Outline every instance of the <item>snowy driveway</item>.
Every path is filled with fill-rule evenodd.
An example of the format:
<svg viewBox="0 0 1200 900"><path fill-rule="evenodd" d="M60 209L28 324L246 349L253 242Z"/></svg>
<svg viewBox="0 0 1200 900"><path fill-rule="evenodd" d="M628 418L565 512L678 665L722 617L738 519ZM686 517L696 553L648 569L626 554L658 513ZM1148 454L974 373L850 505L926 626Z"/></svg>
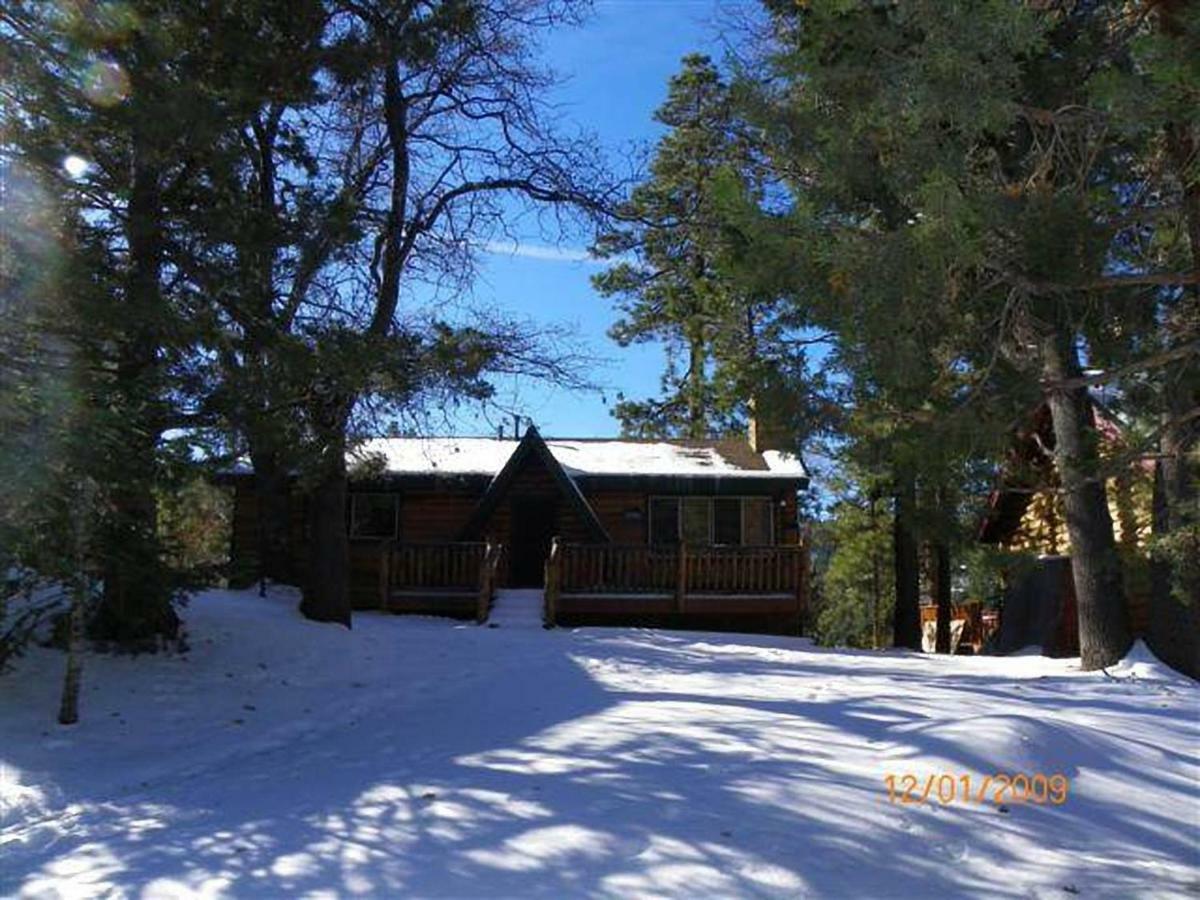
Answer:
<svg viewBox="0 0 1200 900"><path fill-rule="evenodd" d="M1123 667L1113 677L1080 673L1072 661L1036 658L978 659L822 651L794 639L609 629L525 631L360 613L352 632L302 621L289 597L209 592L187 609L192 648L184 658L88 658L81 725L67 730L52 724L62 656L39 648L0 681L0 896L550 896L1088 896L1185 896L1200 891L1200 691L1149 662ZM1065 804L889 803L885 777L908 775L1063 774L1070 782Z"/></svg>

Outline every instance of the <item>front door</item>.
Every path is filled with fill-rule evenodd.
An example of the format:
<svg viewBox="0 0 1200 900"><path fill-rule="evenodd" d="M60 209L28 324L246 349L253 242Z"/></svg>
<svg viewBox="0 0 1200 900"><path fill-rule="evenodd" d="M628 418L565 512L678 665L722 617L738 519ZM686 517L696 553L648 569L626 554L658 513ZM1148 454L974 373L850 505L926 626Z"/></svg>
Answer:
<svg viewBox="0 0 1200 900"><path fill-rule="evenodd" d="M514 497L511 503L510 585L514 587L542 587L544 580L544 564L549 552L550 543L557 530L558 500L553 498L529 497Z"/></svg>

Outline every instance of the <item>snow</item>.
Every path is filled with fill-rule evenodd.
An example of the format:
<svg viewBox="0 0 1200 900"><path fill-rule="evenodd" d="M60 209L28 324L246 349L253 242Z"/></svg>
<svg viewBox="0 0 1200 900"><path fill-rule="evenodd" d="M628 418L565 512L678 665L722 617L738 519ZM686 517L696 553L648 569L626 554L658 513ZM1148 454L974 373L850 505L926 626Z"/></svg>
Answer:
<svg viewBox="0 0 1200 900"><path fill-rule="evenodd" d="M354 630L306 622L295 611L295 595L283 589L262 600L252 592L208 592L195 597L185 612L192 647L185 656L87 657L81 724L66 729L53 723L64 658L36 647L0 683L0 897L590 896L595 897L1194 896L1198 882L1200 699L1196 684L1166 670L1141 647L1108 672L1083 673L1075 659L946 657L817 649L800 639L628 629L491 628L427 618L356 614ZM884 777L905 774L1061 773L1070 780L1065 804L889 804ZM526 594L508 609L529 612Z"/></svg>
<svg viewBox="0 0 1200 900"><path fill-rule="evenodd" d="M768 469L744 469L722 456L717 447L692 447L663 442L641 441L547 439L546 443L552 454L570 475L675 475L680 476L717 475L721 477L794 478L808 476L802 464L794 455L777 451L763 453ZM358 458L381 457L389 473L418 474L433 472L449 475L498 474L518 445L517 441L486 438L388 438L365 441L355 454Z"/></svg>
<svg viewBox="0 0 1200 900"><path fill-rule="evenodd" d="M493 476L499 472L518 445L518 441L482 438L384 438L364 441L354 453L358 458L383 457L388 472L400 474L417 474L435 472L448 475L479 474Z"/></svg>
<svg viewBox="0 0 1200 900"><path fill-rule="evenodd" d="M1149 681L1168 682L1175 680L1176 672L1156 658L1143 640L1138 640L1122 660L1108 670L1108 674L1116 678L1140 679Z"/></svg>
<svg viewBox="0 0 1200 900"><path fill-rule="evenodd" d="M495 627L520 628L542 628L544 619L543 612L543 592L539 589L502 589L497 592L487 623Z"/></svg>
<svg viewBox="0 0 1200 900"><path fill-rule="evenodd" d="M808 472L800 458L791 452L775 450L766 450L761 454L770 471L775 473L803 477L808 477Z"/></svg>
<svg viewBox="0 0 1200 900"><path fill-rule="evenodd" d="M614 441L578 441L550 439L547 444L553 455L570 474L601 475L650 474L683 475L718 475L722 477L767 477L780 474L769 469L763 470L743 469L725 458L716 447L693 447L661 442Z"/></svg>

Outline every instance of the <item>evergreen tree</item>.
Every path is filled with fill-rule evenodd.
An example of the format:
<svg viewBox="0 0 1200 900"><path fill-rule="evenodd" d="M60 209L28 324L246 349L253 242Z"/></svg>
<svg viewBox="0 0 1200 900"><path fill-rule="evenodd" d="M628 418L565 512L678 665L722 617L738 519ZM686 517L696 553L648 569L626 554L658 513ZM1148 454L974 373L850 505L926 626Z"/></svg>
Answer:
<svg viewBox="0 0 1200 900"><path fill-rule="evenodd" d="M1190 279L1166 278L1113 310L1121 325L1108 327L1096 336L1100 359L1093 361L1093 382L1116 386L1114 404L1137 429L1118 465L1128 464L1139 455L1152 458L1155 468L1149 638L1157 655L1194 676L1200 674L1200 437L1200 215L1200 13L1193 2L1158 3L1128 34L1128 66L1097 81L1091 91L1093 102L1128 146L1139 149L1135 162L1143 220L1134 217L1118 250L1122 270L1190 273Z"/></svg>
<svg viewBox="0 0 1200 900"><path fill-rule="evenodd" d="M853 485L839 478L833 486L837 499L829 511L828 519L818 527L818 543L828 544L828 561L820 573L820 596L814 632L817 641L827 645L842 645L878 649L892 643L886 624L892 620L895 597L892 557L892 515L878 490L872 488L869 476L863 484ZM859 492L858 487L867 487L866 493Z"/></svg>
<svg viewBox="0 0 1200 900"><path fill-rule="evenodd" d="M278 3L206 4L152 0L120 4L40 4L12 0L0 12L0 31L10 71L4 86L4 151L9 167L41 198L43 220L35 231L52 250L54 278L14 286L35 344L58 354L29 367L11 387L35 395L52 385L61 421L87 437L54 463L74 475L44 482L52 495L85 478L94 484L95 518L88 568L102 579L104 593L92 616L92 633L132 647L150 647L174 635L179 624L171 602L192 579L176 566L159 520L160 499L192 477L194 440L221 422L211 406L212 380L205 361L225 357L211 304L224 298L211 282L194 277L195 222L214 196L214 180L231 126L254 101L280 87L255 60L259 43L303 17ZM40 440L36 420L26 420L27 434L12 440ZM36 534L36 515L26 519L27 530Z"/></svg>
<svg viewBox="0 0 1200 900"><path fill-rule="evenodd" d="M685 56L681 72L670 79L667 102L655 113L655 120L669 129L657 145L647 180L637 186L618 212L620 226L599 236L595 252L617 262L592 280L600 294L616 299L621 316L609 333L622 346L653 341L662 343L668 356L661 397L642 401L624 400L613 410L627 435L704 438L712 434L744 431L754 397L782 423L782 430L789 431L792 417L781 407L787 395L777 389L789 367L803 370L803 357L788 339L794 324L783 317L775 295L736 284L721 272L721 258L729 252L729 237L721 211L731 194L753 204L763 202L766 190L763 161L745 121L738 117L732 91L708 56Z"/></svg>
<svg viewBox="0 0 1200 900"><path fill-rule="evenodd" d="M172 425L172 371L186 342L187 323L165 294L165 195L185 170L183 149L197 127L185 96L195 90L187 64L169 68L185 29L197 24L169 3L94 8L11 2L3 9L0 32L11 70L5 86L5 147L11 166L26 174L46 202L48 216L61 215L63 224L44 228L45 239L54 242L69 273L44 293L36 310L38 341L55 343L66 366L59 374L71 399L64 413L71 428L91 428L88 445L65 467L79 469L97 483L96 504L102 512L96 525L105 590L93 624L98 635L138 647L175 634L178 622L171 605L176 583L159 550L153 489L164 474L164 435ZM73 479L62 479L53 493L64 491Z"/></svg>
<svg viewBox="0 0 1200 900"><path fill-rule="evenodd" d="M780 51L774 62L783 88L765 104L773 113L777 171L804 175L791 180L799 200L784 228L800 261L791 263L812 296L830 296L828 323L862 349L874 383L889 395L905 383L916 390L900 406L909 422L920 423L923 403L930 402L930 422L945 422L975 407L988 411L979 421L1000 422L1037 384L1051 411L1056 438L1055 457L1066 500L1085 666L1107 665L1125 651L1129 640L1120 573L1082 365L1097 352L1092 327L1151 286L1189 284L1190 274L1170 269L1111 268L1147 201L1158 202L1137 162L1149 154L1145 142L1106 128L1105 114L1092 100L1100 85L1126 78L1131 45L1150 25L1142 18L1126 20L1119 4L985 4L963 7L917 2L899 5L852 3L772 4ZM912 438L894 466L904 485L930 447L920 428L907 428ZM921 396L934 381L911 373L941 367L948 390ZM944 441L942 428L929 428L925 437Z"/></svg>

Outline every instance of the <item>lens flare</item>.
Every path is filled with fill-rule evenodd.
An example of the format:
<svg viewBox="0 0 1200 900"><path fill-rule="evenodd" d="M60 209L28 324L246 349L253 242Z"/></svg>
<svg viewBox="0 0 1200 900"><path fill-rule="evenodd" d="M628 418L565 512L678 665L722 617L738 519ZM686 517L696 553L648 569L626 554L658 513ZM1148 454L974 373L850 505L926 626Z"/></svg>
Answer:
<svg viewBox="0 0 1200 900"><path fill-rule="evenodd" d="M128 74L117 62L106 60L97 60L90 65L84 73L82 87L84 94L91 103L103 107L110 107L118 104L128 96L130 89L130 80Z"/></svg>
<svg viewBox="0 0 1200 900"><path fill-rule="evenodd" d="M77 180L85 176L89 170L90 166L87 160L77 155L72 154L65 157L62 162L62 168L71 178Z"/></svg>

